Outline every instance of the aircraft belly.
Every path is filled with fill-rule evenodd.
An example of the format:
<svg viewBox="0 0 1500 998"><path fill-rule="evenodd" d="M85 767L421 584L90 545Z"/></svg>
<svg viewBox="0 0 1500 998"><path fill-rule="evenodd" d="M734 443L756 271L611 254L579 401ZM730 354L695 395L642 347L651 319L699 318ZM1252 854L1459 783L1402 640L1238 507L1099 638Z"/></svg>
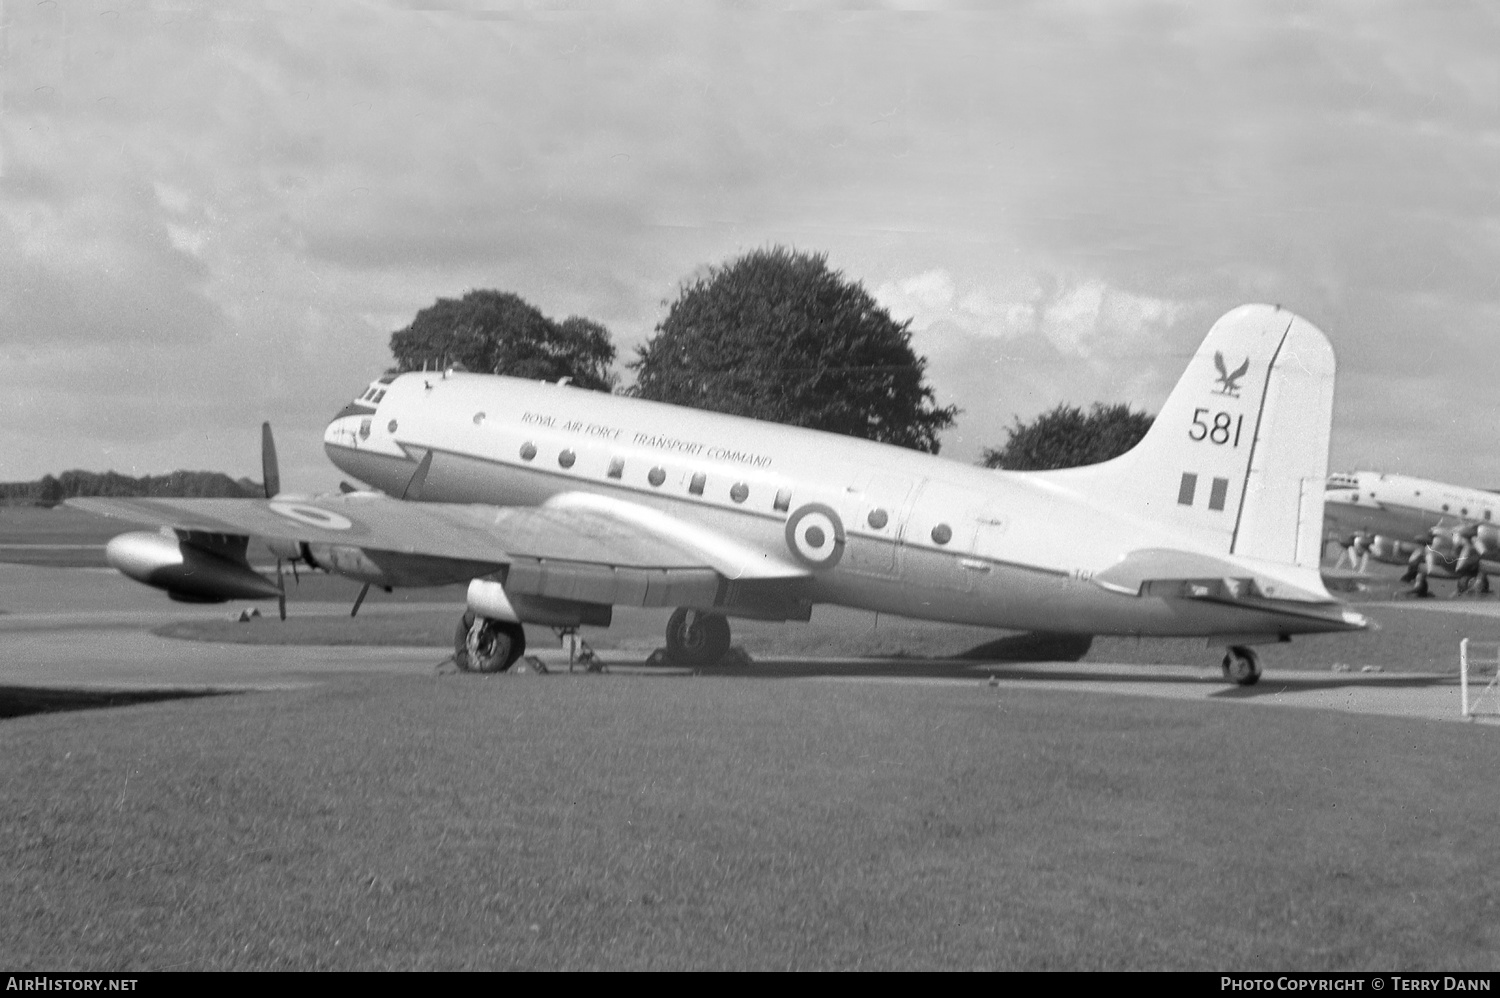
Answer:
<svg viewBox="0 0 1500 998"><path fill-rule="evenodd" d="M914 618L1011 630L1085 634L1205 636L1220 634L1278 634L1319 633L1329 629L1315 620L1261 609L1197 600L1122 595L1059 573L993 562L985 572L973 572L969 587L952 584L957 573L965 571L957 557L907 549L905 570L899 580L856 579L844 573L817 581L814 600Z"/></svg>

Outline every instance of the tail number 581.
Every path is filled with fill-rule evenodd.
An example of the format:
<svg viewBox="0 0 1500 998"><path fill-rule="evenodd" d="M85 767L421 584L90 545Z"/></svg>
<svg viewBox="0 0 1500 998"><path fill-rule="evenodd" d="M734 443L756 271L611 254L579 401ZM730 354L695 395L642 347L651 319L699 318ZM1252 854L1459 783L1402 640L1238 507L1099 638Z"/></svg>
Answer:
<svg viewBox="0 0 1500 998"><path fill-rule="evenodd" d="M1237 416L1227 412L1210 412L1209 408L1199 407L1194 410L1194 416L1189 433L1190 439L1200 442L1206 440L1216 445L1227 445L1237 447L1240 441L1243 419L1243 413Z"/></svg>

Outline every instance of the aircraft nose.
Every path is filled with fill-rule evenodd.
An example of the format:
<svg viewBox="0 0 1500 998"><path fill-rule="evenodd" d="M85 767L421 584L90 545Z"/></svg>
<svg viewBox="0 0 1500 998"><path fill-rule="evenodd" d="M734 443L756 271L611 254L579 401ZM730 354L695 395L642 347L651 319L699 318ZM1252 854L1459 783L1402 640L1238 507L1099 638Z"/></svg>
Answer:
<svg viewBox="0 0 1500 998"><path fill-rule="evenodd" d="M359 446L360 441L369 437L374 411L371 407L352 402L343 408L326 427L324 435L324 443L347 447Z"/></svg>

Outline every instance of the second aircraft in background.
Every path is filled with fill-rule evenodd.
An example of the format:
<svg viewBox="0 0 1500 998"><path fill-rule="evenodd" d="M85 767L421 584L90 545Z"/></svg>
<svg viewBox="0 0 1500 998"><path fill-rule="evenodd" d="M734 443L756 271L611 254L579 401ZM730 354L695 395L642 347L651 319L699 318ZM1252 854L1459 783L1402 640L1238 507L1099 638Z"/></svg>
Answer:
<svg viewBox="0 0 1500 998"><path fill-rule="evenodd" d="M1500 562L1500 494L1402 475L1365 471L1331 474L1325 499L1325 514L1330 536L1344 547L1337 567L1346 564L1363 573L1370 559L1408 566L1402 581L1412 582L1415 595L1430 595L1429 578L1456 579L1457 593L1490 591L1486 562Z"/></svg>

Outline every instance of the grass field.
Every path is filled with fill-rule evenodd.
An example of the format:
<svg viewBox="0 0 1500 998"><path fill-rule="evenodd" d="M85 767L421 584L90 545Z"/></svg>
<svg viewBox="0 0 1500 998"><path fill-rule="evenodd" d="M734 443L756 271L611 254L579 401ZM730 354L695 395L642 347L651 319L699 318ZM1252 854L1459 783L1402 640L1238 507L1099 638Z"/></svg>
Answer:
<svg viewBox="0 0 1500 998"><path fill-rule="evenodd" d="M1499 893L1493 871L1495 730L1338 714L988 688L702 678L452 676L348 682L312 690L195 700L17 719L0 726L7 775L0 787L0 964L19 969L1183 969L1492 970L1500 953Z"/></svg>
<svg viewBox="0 0 1500 998"><path fill-rule="evenodd" d="M920 969L1492 970L1500 960L1500 880L1491 871L1500 729L1356 714L944 682L578 674L574 676L344 676L314 688L150 702L98 693L115 708L0 720L0 965L14 970L313 969ZM1321 637L1263 649L1269 668L1375 664L1389 671L1453 671L1460 636L1499 638L1495 617L1384 604L1380 588L1354 595L1384 627L1370 634ZM444 590L445 607L374 605L353 622L324 600L353 598L348 583L316 578L295 590L291 621L202 619L173 632L213 640L446 644L463 596ZM820 609L807 626L736 622L737 641L757 655L889 655L936 660L994 642L996 633ZM1087 660L1211 663L1204 642L1097 638ZM665 612L622 611L597 646L638 657L658 645ZM105 577L96 572L78 597L106 606Z"/></svg>

